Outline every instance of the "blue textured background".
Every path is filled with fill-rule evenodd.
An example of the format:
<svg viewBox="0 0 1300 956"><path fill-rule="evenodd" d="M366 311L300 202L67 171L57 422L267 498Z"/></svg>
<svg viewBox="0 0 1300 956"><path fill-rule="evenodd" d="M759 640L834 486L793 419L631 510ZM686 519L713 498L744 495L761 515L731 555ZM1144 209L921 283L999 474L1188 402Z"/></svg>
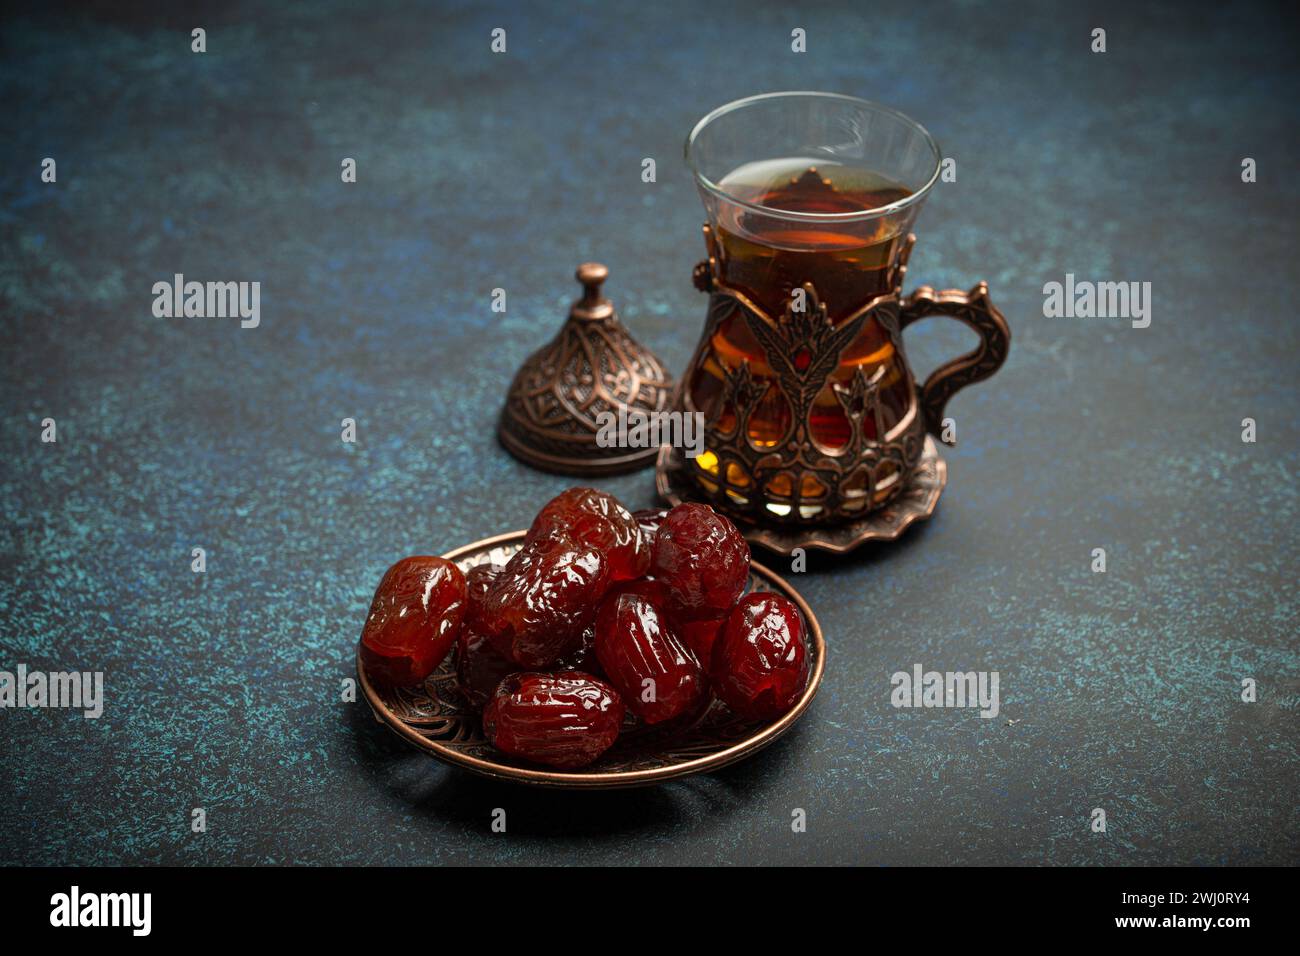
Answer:
<svg viewBox="0 0 1300 956"><path fill-rule="evenodd" d="M0 711L0 862L368 863L415 862L1298 863L1297 845L1297 282L1297 34L1287 6L1078 5L679 3L358 5L320 2L195 13L107 3L9 17L0 38L0 297L4 370L0 385L0 668L105 670L108 709L98 722L63 711ZM374 583L392 561L520 527L567 481L519 466L491 438L510 373L553 333L577 290L571 270L586 258L610 265L608 292L633 331L680 371L701 329L705 302L690 286L703 213L679 154L686 131L708 109L741 95L787 88L836 90L886 102L923 121L958 164L958 182L939 185L921 216L911 278L943 287L987 279L1015 334L1006 369L953 401L959 440L937 516L896 544L813 565L795 581L820 616L831 649L822 693L795 731L768 751L725 772L634 793L547 794L483 782L411 751L338 696ZM888 675L914 665L1001 672L1002 715L891 709ZM154 319L150 286L178 271L190 278L262 281L262 327L245 332L234 319ZM1153 282L1154 322L1042 318L1042 284L1064 276ZM936 320L907 333L920 372L967 345L964 329ZM651 474L603 482L633 507L653 503ZM208 29L208 53L189 53L190 27ZM189 833L192 806L208 808L208 833ZM1089 52L1092 27L1108 29L1109 53ZM1091 548L1107 548L1109 573L1089 572ZM354 448L338 439L342 417L360 423ZM489 53L489 32L507 28L508 54ZM1239 702L1244 676L1259 680L1259 703ZM342 157L358 159L359 182L340 183ZM1259 183L1240 182L1242 157L1258 160ZM1091 808L1107 809L1108 833L1089 832ZM58 184L38 180L44 156L57 158ZM58 444L38 440L43 417L58 420ZM207 548L207 574L190 572L192 546ZM656 157L659 182L641 183L641 158ZM808 30L808 53L789 51L793 27ZM1245 416L1258 419L1258 444L1239 440ZM505 316L488 307L495 286L510 294ZM507 809L508 833L489 832L494 807ZM808 833L791 833L793 807L808 811Z"/></svg>

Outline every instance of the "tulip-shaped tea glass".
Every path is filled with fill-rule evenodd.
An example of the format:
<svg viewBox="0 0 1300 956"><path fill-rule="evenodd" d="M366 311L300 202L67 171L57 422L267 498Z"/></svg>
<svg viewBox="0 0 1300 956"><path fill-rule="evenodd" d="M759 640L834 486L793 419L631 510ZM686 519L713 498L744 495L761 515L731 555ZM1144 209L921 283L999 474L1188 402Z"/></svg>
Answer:
<svg viewBox="0 0 1300 956"><path fill-rule="evenodd" d="M705 235L709 259L696 267L695 285L711 295L704 333L682 382L680 404L705 416L705 451L684 465L697 494L724 511L761 524L809 524L851 521L888 502L902 490L922 455L927 431L939 436L946 401L957 389L995 373L1010 346L1008 327L981 283L968 292L919 289L905 298L901 290L916 215L940 173L942 154L925 128L897 111L849 96L793 91L752 97L721 107L699 121L687 139L686 154L708 213ZM901 332L911 322L934 313L956 317L980 335L980 348L941 367L918 389L904 354Z"/></svg>

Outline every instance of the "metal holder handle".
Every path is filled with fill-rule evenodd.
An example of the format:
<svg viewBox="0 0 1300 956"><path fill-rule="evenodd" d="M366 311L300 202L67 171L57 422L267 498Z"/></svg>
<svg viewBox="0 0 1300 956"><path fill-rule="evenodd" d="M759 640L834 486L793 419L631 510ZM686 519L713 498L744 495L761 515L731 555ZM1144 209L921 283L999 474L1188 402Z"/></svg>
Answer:
<svg viewBox="0 0 1300 956"><path fill-rule="evenodd" d="M1010 330L1005 318L989 299L987 282L980 281L968 292L945 290L937 293L929 286L921 286L903 300L900 315L900 330L923 318L940 315L956 318L979 335L980 343L977 348L943 365L931 374L920 389L920 407L927 430L942 441L943 412L948 401L961 388L988 378L998 371L1005 361L1009 350Z"/></svg>

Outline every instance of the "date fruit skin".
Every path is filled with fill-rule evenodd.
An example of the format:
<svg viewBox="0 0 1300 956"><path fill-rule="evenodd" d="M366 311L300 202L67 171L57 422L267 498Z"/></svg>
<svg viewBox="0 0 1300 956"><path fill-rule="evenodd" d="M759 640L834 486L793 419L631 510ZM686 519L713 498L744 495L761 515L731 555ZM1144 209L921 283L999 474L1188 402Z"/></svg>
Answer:
<svg viewBox="0 0 1300 956"><path fill-rule="evenodd" d="M540 534L513 556L490 587L474 624L487 636L498 652L524 669L547 669L578 644L583 631L590 625L608 585L609 565L602 550L575 542L562 533Z"/></svg>
<svg viewBox="0 0 1300 956"><path fill-rule="evenodd" d="M711 674L714 691L733 712L746 719L771 719L786 713L801 696L806 686L810 667L803 619L797 607L785 597L770 593L751 593L742 599L732 611L714 646Z"/></svg>
<svg viewBox="0 0 1300 956"><path fill-rule="evenodd" d="M595 627L594 623L584 630L576 645L550 668L555 671L575 670L600 678L604 677L595 653Z"/></svg>
<svg viewBox="0 0 1300 956"><path fill-rule="evenodd" d="M633 594L649 600L662 610L669 602L668 592L661 583L649 578L639 578L635 580L620 582L611 586L607 593L607 597L622 594Z"/></svg>
<svg viewBox="0 0 1300 956"><path fill-rule="evenodd" d="M643 509L632 512L632 516L636 519L646 548L652 555L655 538L661 524L669 509Z"/></svg>
<svg viewBox="0 0 1300 956"><path fill-rule="evenodd" d="M605 601L617 594L632 594L647 599L663 614L667 615L670 627L674 634L693 651L697 659L703 666L710 662L713 642L726 620L726 616L696 620L681 617L672 611L673 605L668 589L659 581L649 578L641 578L630 582L622 582L611 587Z"/></svg>
<svg viewBox="0 0 1300 956"><path fill-rule="evenodd" d="M604 600L596 620L595 648L602 670L630 709L647 724L661 723L700 707L708 693L707 678L694 653L674 635L666 618L652 602L635 594L616 594Z"/></svg>
<svg viewBox="0 0 1300 956"><path fill-rule="evenodd" d="M493 563L484 563L472 567L466 574L468 601L467 621L476 620L482 609L486 596L492 585L504 569L504 565Z"/></svg>
<svg viewBox="0 0 1300 956"><path fill-rule="evenodd" d="M684 503L675 507L665 516L656 535L650 573L670 593L670 611L677 620L687 621L721 617L728 614L744 589L749 573L750 552L747 542L733 524L705 504Z"/></svg>
<svg viewBox="0 0 1300 956"><path fill-rule="evenodd" d="M484 710L483 727L487 739L501 751L538 763L564 769L573 769L591 764L615 742L623 722L625 707L617 692L609 684L579 671L563 671L555 673L518 673L505 678Z"/></svg>
<svg viewBox="0 0 1300 956"><path fill-rule="evenodd" d="M604 552L609 563L611 581L636 579L645 574L650 560L649 546L642 540L637 520L613 495L588 487L573 487L548 502L536 516L525 540L529 543L543 535L560 532L579 543L594 547Z"/></svg>
<svg viewBox="0 0 1300 956"><path fill-rule="evenodd" d="M727 617L679 621L675 623L675 631L680 639L691 649L702 663L711 661L714 645L727 621Z"/></svg>
<svg viewBox="0 0 1300 956"><path fill-rule="evenodd" d="M444 558L431 556L409 556L387 569L376 591L362 632L360 656L367 675L376 682L393 688L421 683L443 660L457 639L468 604L466 580L459 567Z"/></svg>
<svg viewBox="0 0 1300 956"><path fill-rule="evenodd" d="M463 697L476 710L481 710L488 702L503 679L519 670L518 665L499 654L488 639L471 624L467 623L462 628L456 646L457 685Z"/></svg>

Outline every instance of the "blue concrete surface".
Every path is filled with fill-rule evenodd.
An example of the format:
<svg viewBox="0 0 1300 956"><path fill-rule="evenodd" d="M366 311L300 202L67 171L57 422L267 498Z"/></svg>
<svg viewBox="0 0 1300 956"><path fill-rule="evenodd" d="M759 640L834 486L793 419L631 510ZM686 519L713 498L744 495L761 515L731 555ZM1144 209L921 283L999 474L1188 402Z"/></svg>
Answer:
<svg viewBox="0 0 1300 956"><path fill-rule="evenodd" d="M1300 863L1297 805L1297 322L1297 36L1290 8L1176 4L384 3L330 3L224 5L218 13L107 3L8 14L0 38L0 668L104 670L107 710L97 722L60 710L0 710L0 863ZM796 730L767 752L716 775L623 794L547 794L483 782L409 750L339 694L373 587L390 562L522 526L566 481L516 464L491 437L509 375L555 328L577 290L571 271L586 258L610 265L608 292L633 331L681 371L702 325L705 301L690 285L703 213L680 155L685 132L710 108L745 94L790 88L835 90L885 102L926 123L959 169L922 211L911 279L942 287L988 279L1015 335L1006 369L953 401L959 439L936 518L899 541L840 560L819 558L795 581L820 617L830 646L823 691ZM1002 714L891 708L889 675L913 666L1000 672ZM261 281L261 324L153 317L151 284L179 272L193 279ZM1042 286L1065 277L1152 282L1154 321L1044 318ZM966 345L964 329L935 320L908 332L913 362L924 371ZM651 474L602 482L634 507L654 502ZM1090 30L1107 28L1108 53L1090 53ZM208 53L189 52L193 26L206 27ZM342 158L357 158L358 183L340 183ZM507 54L489 52L492 28L507 29ZM358 421L356 446L339 441L342 418ZM207 573L191 573L191 547L207 549ZM207 808L207 833L189 831L194 806ZM808 53L790 52L792 28L807 30ZM1239 700L1244 677L1258 680L1258 703ZM1242 157L1258 161L1258 182L1241 182ZM57 420L57 444L39 441L44 417ZM39 180L45 156L57 159L57 184ZM657 159L658 182L641 182L642 158ZM490 311L494 287L508 290L508 312ZM1258 421L1258 442L1240 441L1244 417ZM489 829L495 807L507 809L507 834ZM1094 547L1108 553L1106 574L1089 570ZM791 832L792 809L807 811L807 833ZM1090 831L1093 808L1107 811L1107 832Z"/></svg>

